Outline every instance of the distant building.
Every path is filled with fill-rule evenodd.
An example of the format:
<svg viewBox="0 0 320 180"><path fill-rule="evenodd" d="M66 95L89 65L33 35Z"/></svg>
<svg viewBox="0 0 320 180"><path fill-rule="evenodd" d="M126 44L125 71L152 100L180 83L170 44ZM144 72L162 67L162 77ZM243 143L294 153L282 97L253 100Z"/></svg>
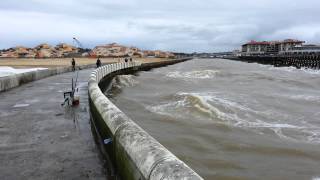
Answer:
<svg viewBox="0 0 320 180"><path fill-rule="evenodd" d="M135 57L148 57L167 58L174 58L175 56L173 53L161 51L155 50L157 51L143 51L138 48L134 47L128 47L115 43L111 43L113 44L109 44L97 46L92 50L92 54L99 57L128 57L126 56Z"/></svg>
<svg viewBox="0 0 320 180"><path fill-rule="evenodd" d="M260 42L255 41L251 41L247 43L242 45L242 54L245 55L258 55L265 54L266 52L267 47L268 45L269 47L270 43L266 41Z"/></svg>
<svg viewBox="0 0 320 180"><path fill-rule="evenodd" d="M300 46L305 42L303 41L291 39L287 39L283 41L263 41L259 42L255 41L251 41L247 43L242 45L242 55L250 56L253 55L273 55L286 52L287 51L291 48L293 47Z"/></svg>
<svg viewBox="0 0 320 180"><path fill-rule="evenodd" d="M69 45L65 43L61 43L57 45L56 46L55 48L56 52L56 56L59 57L65 57L71 55L69 54L73 55L79 52L79 49L73 46Z"/></svg>
<svg viewBox="0 0 320 180"><path fill-rule="evenodd" d="M144 51L143 52L146 57L155 57L155 52L154 51L146 50Z"/></svg>
<svg viewBox="0 0 320 180"><path fill-rule="evenodd" d="M292 39L287 39L283 41L280 44L280 52L285 52L289 50L289 49L297 46L301 46L304 42L305 44L305 41L296 40Z"/></svg>
<svg viewBox="0 0 320 180"><path fill-rule="evenodd" d="M95 56L102 57L144 57L149 56L147 57L166 58L174 58L175 56L172 52L156 51L143 51L138 48L134 47L128 47L115 43L98 46L96 46L91 52L90 49L84 49L78 48L74 46L63 43L57 44L59 45L53 46L45 43L37 46L33 48L24 47L20 46L11 48L4 50L0 50L0 58L49 58L72 57L97 57Z"/></svg>
<svg viewBox="0 0 320 180"><path fill-rule="evenodd" d="M154 50L155 56L155 57L160 58L174 58L175 56L173 53L167 52L156 50L155 52Z"/></svg>
<svg viewBox="0 0 320 180"><path fill-rule="evenodd" d="M133 56L135 52L139 51L141 51L137 49L139 48L131 48L121 45L120 45L116 43L114 43L110 44L97 46L91 51L97 56L104 57L118 57Z"/></svg>
<svg viewBox="0 0 320 180"><path fill-rule="evenodd" d="M287 50L288 51L286 51L282 53L288 55L295 54L309 54L307 55L314 54L320 54L320 45L316 45L310 44L308 45L304 45L292 47Z"/></svg>
<svg viewBox="0 0 320 180"><path fill-rule="evenodd" d="M39 58L50 58L57 57L57 54L55 49L51 45L44 43L39 45L34 48L36 51L36 56L34 57Z"/></svg>
<svg viewBox="0 0 320 180"><path fill-rule="evenodd" d="M241 51L239 50L233 50L232 53L233 56L241 56Z"/></svg>
<svg viewBox="0 0 320 180"><path fill-rule="evenodd" d="M48 58L63 57L67 57L71 55L74 55L79 52L79 48L63 43L59 44L58 45L54 47L48 44L44 43L37 46L33 48L31 48L20 46L15 47L0 51L0 57L3 58Z"/></svg>

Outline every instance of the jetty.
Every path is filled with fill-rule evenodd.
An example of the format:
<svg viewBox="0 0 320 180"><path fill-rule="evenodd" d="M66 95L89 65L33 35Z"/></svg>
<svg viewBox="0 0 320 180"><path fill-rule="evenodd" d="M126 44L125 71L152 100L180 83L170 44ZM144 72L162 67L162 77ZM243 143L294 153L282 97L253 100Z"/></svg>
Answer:
<svg viewBox="0 0 320 180"><path fill-rule="evenodd" d="M134 62L113 63L94 70L92 66L86 65L86 69L79 71L76 89L77 94L80 98L80 105L76 107L62 107L63 92L70 87L71 80L76 74L68 68L42 70L38 72L30 72L8 78L0 78L2 90L0 94L1 101L0 122L1 143L0 150L2 166L0 166L0 173L4 179L21 179L25 178L38 179L147 179L202 179L200 176L163 146L129 118L103 94L104 88L107 87L113 77L120 74L126 74L168 65L190 60L190 59L169 60L148 63Z"/></svg>

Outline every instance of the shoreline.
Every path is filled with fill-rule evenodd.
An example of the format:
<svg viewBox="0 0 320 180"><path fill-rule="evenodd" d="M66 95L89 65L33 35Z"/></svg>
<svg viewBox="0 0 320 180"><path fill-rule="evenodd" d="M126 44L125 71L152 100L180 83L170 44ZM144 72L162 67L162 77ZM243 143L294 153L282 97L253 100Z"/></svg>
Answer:
<svg viewBox="0 0 320 180"><path fill-rule="evenodd" d="M72 71L71 62L71 58L65 59L67 58L47 59L37 59L31 60L26 58L24 59L14 59L4 59L0 60L0 67L5 67L14 68L18 70L21 69L48 68L46 69L38 70L19 73L13 73L7 76L0 76L0 92L6 91L10 89L14 88L26 83L45 78L51 76ZM90 68L95 68L96 59L88 58L77 58L76 61L76 69L80 70ZM143 64L156 63L169 62L173 62L178 59L158 58L134 58L133 61L137 61ZM112 64L113 63L124 62L124 58L100 58L102 65Z"/></svg>
<svg viewBox="0 0 320 180"><path fill-rule="evenodd" d="M23 67L35 68L48 68L46 69L40 70L14 74L7 76L0 77L0 92L6 91L19 86L26 83L45 78L51 76L60 74L72 71L71 62L71 58L69 59L64 59L64 61L60 61L63 59L51 59L52 61L36 60L32 61L24 59L18 59L14 62L10 61L0 61L0 66L13 67L17 67L17 63L18 64L24 63ZM81 69L93 68L97 67L95 66L96 61L92 59L86 58L81 59L76 59L76 69L82 70ZM149 58L140 58L142 59L137 58L132 60L137 61L143 63L141 64L168 62L173 62L177 59L171 59ZM118 61L124 62L119 59L109 58L101 58L102 65L110 64L120 62ZM19 67L22 67L20 64Z"/></svg>
<svg viewBox="0 0 320 180"><path fill-rule="evenodd" d="M11 67L19 69L34 68L48 68L67 67L71 66L71 62L72 58L46 58L42 59L20 58L0 58L0 67L3 66ZM89 65L93 64L93 66L96 62L97 58L89 58L83 57L85 58L74 58L76 62L76 66ZM170 61L175 59L161 58L133 58L134 61L139 61L143 63L151 62L155 62ZM113 63L124 62L124 58L100 58L102 64L108 64Z"/></svg>

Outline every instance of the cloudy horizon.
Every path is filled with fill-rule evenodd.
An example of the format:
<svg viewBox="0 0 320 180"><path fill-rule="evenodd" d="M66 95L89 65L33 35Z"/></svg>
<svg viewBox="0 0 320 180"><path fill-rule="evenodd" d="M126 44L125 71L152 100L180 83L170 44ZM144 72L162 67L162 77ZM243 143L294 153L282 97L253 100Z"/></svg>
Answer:
<svg viewBox="0 0 320 180"><path fill-rule="evenodd" d="M14 0L3 0L0 4L0 21L1 25L0 32L0 49L21 45L32 47L41 43L57 44L61 42L73 43L72 37L78 38L85 47L91 48L96 45L116 42L122 44L136 46L143 49L156 49L180 52L209 52L230 51L234 49L239 49L242 43L252 40L281 40L290 38L304 40L308 43L320 44L320 22L317 15L320 5L320 1L310 0L295 2L287 0L230 0L226 1L204 0L175 1L163 0L159 1L151 0L123 0L110 2L103 0L58 0L54 1L44 0L28 0L24 1Z"/></svg>

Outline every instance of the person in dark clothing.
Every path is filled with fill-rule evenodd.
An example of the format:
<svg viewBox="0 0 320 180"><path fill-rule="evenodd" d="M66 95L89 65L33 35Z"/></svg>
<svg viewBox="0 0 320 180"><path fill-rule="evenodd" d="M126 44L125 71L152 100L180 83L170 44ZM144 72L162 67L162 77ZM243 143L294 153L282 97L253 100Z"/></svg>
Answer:
<svg viewBox="0 0 320 180"><path fill-rule="evenodd" d="M128 62L128 60L129 59L125 58L125 62Z"/></svg>
<svg viewBox="0 0 320 180"><path fill-rule="evenodd" d="M74 58L73 57L71 62L72 66L72 71L75 71L75 67L76 63Z"/></svg>
<svg viewBox="0 0 320 180"><path fill-rule="evenodd" d="M98 57L96 64L97 68L101 67L101 61Z"/></svg>

